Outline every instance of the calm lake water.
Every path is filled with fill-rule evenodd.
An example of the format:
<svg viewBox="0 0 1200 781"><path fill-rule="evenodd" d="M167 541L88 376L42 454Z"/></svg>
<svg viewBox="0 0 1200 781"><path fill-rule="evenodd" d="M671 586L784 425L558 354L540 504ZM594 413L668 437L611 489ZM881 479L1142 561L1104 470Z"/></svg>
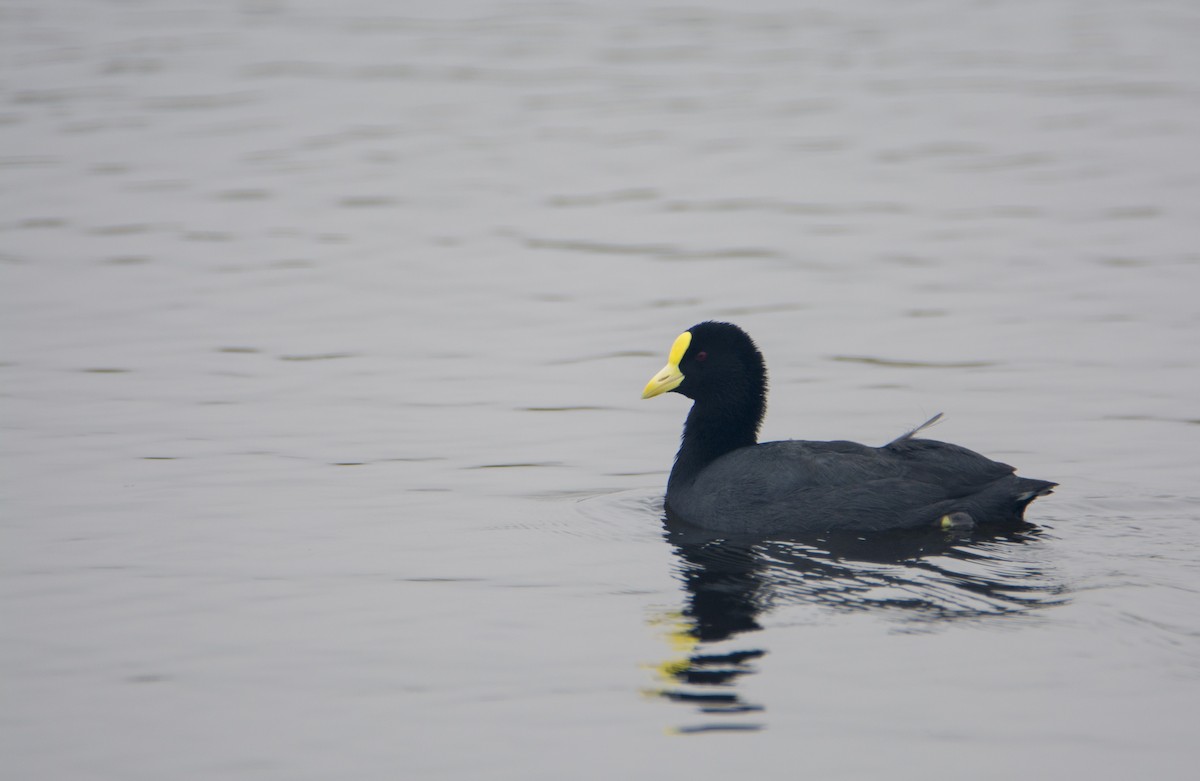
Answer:
<svg viewBox="0 0 1200 781"><path fill-rule="evenodd" d="M0 480L0 754L10 779L575 779L727 777L850 779L1191 778L1200 759L1200 171L1200 8L1193 2L688 2L128 2L17 0L0 4ZM764 348L773 384L764 437L884 441L942 411L934 436L971 447L1062 487L1030 508L1031 529L1006 534L718 542L663 528L659 503L687 405L678 395L642 402L638 395L680 330L710 317L739 322Z"/></svg>

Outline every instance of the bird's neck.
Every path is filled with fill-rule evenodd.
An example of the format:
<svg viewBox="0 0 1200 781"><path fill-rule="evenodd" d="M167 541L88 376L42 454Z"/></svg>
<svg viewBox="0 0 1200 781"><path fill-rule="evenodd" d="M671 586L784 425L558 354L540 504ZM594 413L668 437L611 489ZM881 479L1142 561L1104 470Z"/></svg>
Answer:
<svg viewBox="0 0 1200 781"><path fill-rule="evenodd" d="M710 463L721 456L736 449L757 444L757 433L766 407L762 400L757 399L751 403L735 406L697 401L692 407L685 424L681 443L669 480L669 485L689 483Z"/></svg>

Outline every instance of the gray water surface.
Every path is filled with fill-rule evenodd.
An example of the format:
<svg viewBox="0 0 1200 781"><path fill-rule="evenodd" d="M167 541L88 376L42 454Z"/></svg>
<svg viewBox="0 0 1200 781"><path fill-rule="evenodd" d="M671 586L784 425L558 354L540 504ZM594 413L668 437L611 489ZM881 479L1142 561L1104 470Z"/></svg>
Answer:
<svg viewBox="0 0 1200 781"><path fill-rule="evenodd" d="M607 3L17 0L0 4L0 637L0 756L11 779L359 779L864 778L1191 778L1200 756L1200 405L1200 12L1193 2L779 2ZM637 398L679 331L710 317L741 323L765 351L773 386L764 437L886 441L940 411L947 417L931 432L1062 485L1030 508L1031 528L1010 534L717 542L663 529L659 507L687 400Z"/></svg>

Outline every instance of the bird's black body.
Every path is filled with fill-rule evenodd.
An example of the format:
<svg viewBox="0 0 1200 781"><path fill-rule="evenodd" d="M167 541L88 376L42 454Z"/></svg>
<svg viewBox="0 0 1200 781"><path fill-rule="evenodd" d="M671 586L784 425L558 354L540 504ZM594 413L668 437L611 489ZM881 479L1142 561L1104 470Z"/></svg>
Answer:
<svg viewBox="0 0 1200 781"><path fill-rule="evenodd" d="M1015 476L1013 468L956 445L914 437L919 429L878 448L846 441L818 442L791 440L757 444L757 432L765 411L766 375L763 359L749 336L732 324L708 322L693 327L676 341L671 362L646 388L647 397L672 389L694 399L668 484L665 503L668 515L689 524L736 533L802 532L841 529L862 531L938 526L951 527L1020 522L1028 502L1051 491L1055 483Z"/></svg>

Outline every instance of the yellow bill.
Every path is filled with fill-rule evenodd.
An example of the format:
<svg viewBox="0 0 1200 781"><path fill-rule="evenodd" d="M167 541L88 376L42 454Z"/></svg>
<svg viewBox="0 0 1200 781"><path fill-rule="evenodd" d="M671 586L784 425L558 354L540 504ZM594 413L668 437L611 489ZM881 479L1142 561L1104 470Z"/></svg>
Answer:
<svg viewBox="0 0 1200 781"><path fill-rule="evenodd" d="M642 398L647 399L675 389L683 382L684 376L678 366L690 344L692 337L691 331L686 331L677 337L671 348L666 366L651 379L643 390Z"/></svg>

